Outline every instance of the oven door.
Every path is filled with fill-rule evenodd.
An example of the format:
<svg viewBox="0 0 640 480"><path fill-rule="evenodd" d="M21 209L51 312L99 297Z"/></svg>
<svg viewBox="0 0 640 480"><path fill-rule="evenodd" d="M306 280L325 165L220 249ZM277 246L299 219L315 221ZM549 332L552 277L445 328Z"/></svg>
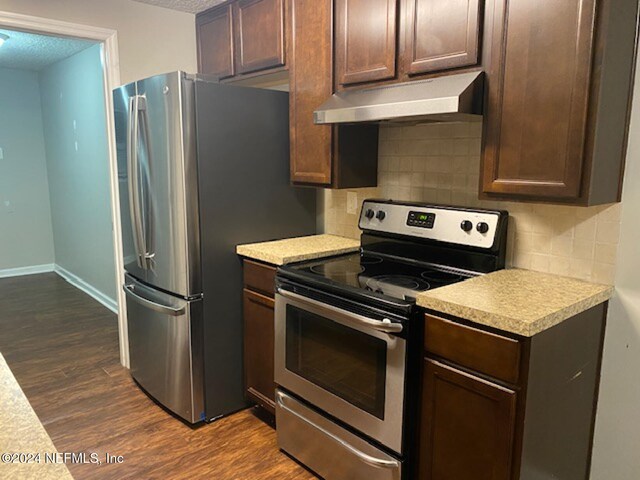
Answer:
<svg viewBox="0 0 640 480"><path fill-rule="evenodd" d="M374 311L363 314L363 307L359 305L358 312L339 307L280 288L276 296L275 383L401 455L402 450L406 357L406 340L398 335L403 329L403 323L389 321Z"/></svg>

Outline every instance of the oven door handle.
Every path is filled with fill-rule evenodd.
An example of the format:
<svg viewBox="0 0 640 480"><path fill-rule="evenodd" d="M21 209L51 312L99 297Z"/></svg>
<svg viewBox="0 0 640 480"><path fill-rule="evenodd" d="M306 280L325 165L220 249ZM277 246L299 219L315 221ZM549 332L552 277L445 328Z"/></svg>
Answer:
<svg viewBox="0 0 640 480"><path fill-rule="evenodd" d="M285 403L285 396L280 392L276 390L276 401L279 407L303 421L312 427L320 431L329 438L343 447L366 463L376 468L393 469L398 469L400 465L398 461L392 460L388 460L377 458L363 452L339 437L328 431L309 419L301 415L290 408Z"/></svg>
<svg viewBox="0 0 640 480"><path fill-rule="evenodd" d="M403 329L402 323L392 323L389 319L379 320L372 319L358 314L323 303L278 287L277 293L288 299L294 300L312 305L320 310L339 315L344 318L357 324L385 333L400 333Z"/></svg>

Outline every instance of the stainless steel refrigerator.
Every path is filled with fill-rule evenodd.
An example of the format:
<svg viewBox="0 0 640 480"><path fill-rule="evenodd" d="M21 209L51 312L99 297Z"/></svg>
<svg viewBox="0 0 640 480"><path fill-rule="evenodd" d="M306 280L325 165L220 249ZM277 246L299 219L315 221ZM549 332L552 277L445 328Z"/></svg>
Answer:
<svg viewBox="0 0 640 480"><path fill-rule="evenodd" d="M315 191L292 187L289 181L288 95L283 92L224 85L179 71L138 81L114 90L114 97L122 234L126 275L122 282L126 294L131 374L138 384L161 404L190 423L208 421L243 408L242 329L242 291L241 262L234 252L237 244L315 233Z"/></svg>

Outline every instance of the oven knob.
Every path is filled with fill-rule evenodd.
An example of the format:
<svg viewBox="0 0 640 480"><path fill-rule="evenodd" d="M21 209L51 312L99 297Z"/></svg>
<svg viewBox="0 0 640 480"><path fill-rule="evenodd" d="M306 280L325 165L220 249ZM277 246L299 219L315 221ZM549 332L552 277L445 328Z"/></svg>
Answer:
<svg viewBox="0 0 640 480"><path fill-rule="evenodd" d="M367 209L365 213L365 217L369 219L371 219L373 218L375 213L374 212L372 209Z"/></svg>
<svg viewBox="0 0 640 480"><path fill-rule="evenodd" d="M378 211L376 215L376 218L381 221L386 217L386 213L383 211Z"/></svg>
<svg viewBox="0 0 640 480"><path fill-rule="evenodd" d="M462 230L466 232L470 232L472 230L473 226L472 222L468 220L463 220L465 221L462 221L460 226Z"/></svg>
<svg viewBox="0 0 640 480"><path fill-rule="evenodd" d="M476 228L478 232L479 232L482 234L486 234L489 230L489 225L485 222L482 222L478 223Z"/></svg>

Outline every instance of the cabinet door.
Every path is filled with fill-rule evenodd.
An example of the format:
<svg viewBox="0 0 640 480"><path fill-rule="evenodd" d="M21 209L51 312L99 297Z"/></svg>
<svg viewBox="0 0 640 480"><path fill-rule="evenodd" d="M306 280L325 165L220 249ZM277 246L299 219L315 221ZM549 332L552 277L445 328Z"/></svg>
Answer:
<svg viewBox="0 0 640 480"><path fill-rule="evenodd" d="M249 398L273 413L275 413L274 355L274 300L270 298L245 289L244 294L243 312L244 318L244 357L245 387Z"/></svg>
<svg viewBox="0 0 640 480"><path fill-rule="evenodd" d="M396 28L397 0L336 0L336 72L339 84L346 85L363 82L377 81L394 78L396 74Z"/></svg>
<svg viewBox="0 0 640 480"><path fill-rule="evenodd" d="M595 0L497 0L496 5L496 33L493 37L491 68L488 74L489 84L488 104L485 109L485 140L483 156L482 188L485 193L535 197L569 199L579 197L583 170L592 56Z"/></svg>
<svg viewBox="0 0 640 480"><path fill-rule="evenodd" d="M419 480L507 480L511 478L511 464L513 447L516 401L515 392L432 360L425 359L419 446Z"/></svg>
<svg viewBox="0 0 640 480"><path fill-rule="evenodd" d="M403 0L403 23L404 41L402 57L405 71L409 74L418 74L478 64L480 32L480 10L484 0Z"/></svg>
<svg viewBox="0 0 640 480"><path fill-rule="evenodd" d="M234 4L235 38L235 46L237 70L240 75L261 70L285 65L284 28L284 0L240 0Z"/></svg>
<svg viewBox="0 0 640 480"><path fill-rule="evenodd" d="M313 111L333 94L332 74L333 63L332 46L332 0L292 0L291 6L292 16L292 33L289 71L290 83L290 110L291 180L296 183L327 185L332 183L332 125L315 125L313 121Z"/></svg>
<svg viewBox="0 0 640 480"><path fill-rule="evenodd" d="M199 70L200 73L215 75L221 78L227 78L235 75L234 66L233 32L232 17L232 8L230 4L225 6L215 9L198 16L196 22Z"/></svg>

